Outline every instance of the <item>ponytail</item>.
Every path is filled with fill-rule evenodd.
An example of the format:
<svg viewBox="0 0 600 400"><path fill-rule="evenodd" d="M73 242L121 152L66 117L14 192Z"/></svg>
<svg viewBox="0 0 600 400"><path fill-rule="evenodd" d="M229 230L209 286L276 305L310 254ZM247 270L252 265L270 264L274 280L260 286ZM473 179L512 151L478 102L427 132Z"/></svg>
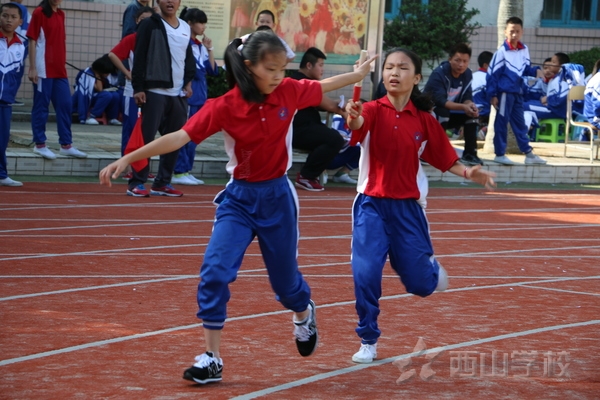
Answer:
<svg viewBox="0 0 600 400"><path fill-rule="evenodd" d="M241 38L237 38L230 42L226 49L224 56L226 76L230 89L237 85L245 101L256 103L262 103L265 99L265 95L260 92L255 84L253 76L248 69L245 61L248 60L251 65L255 65L262 61L266 55L279 52L285 53L285 49L279 38L271 31L260 31L251 34L243 43Z"/></svg>
<svg viewBox="0 0 600 400"><path fill-rule="evenodd" d="M412 90L410 97L410 99L418 110L429 112L434 108L434 103L430 94L428 93L424 93L419 90L418 85L415 85Z"/></svg>
<svg viewBox="0 0 600 400"><path fill-rule="evenodd" d="M42 9L42 12L46 17L51 18L54 12L50 4L49 0L43 0L39 3L39 7L43 8Z"/></svg>

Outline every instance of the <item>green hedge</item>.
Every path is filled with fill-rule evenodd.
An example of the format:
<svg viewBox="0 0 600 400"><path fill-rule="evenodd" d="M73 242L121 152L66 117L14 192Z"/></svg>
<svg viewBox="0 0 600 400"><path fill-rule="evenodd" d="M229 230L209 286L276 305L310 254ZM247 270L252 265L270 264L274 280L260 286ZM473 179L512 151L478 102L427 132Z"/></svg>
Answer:
<svg viewBox="0 0 600 400"><path fill-rule="evenodd" d="M584 50L571 53L568 54L572 63L580 64L584 66L586 74L590 74L596 61L600 59L600 47L595 47L588 50Z"/></svg>

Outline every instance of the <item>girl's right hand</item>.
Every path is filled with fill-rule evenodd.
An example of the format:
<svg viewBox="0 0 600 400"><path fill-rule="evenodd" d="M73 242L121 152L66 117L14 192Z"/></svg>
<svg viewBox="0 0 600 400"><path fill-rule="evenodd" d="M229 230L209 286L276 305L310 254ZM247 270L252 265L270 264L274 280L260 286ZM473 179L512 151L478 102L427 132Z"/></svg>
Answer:
<svg viewBox="0 0 600 400"><path fill-rule="evenodd" d="M106 185L110 187L112 186L111 179L117 179L123 171L127 168L129 164L121 158L116 161L110 164L100 171L99 175L100 185Z"/></svg>
<svg viewBox="0 0 600 400"><path fill-rule="evenodd" d="M356 119L357 118L362 114L363 108L362 102L358 101L359 102L354 102L353 100L349 100L345 108L348 115L348 118L352 119Z"/></svg>

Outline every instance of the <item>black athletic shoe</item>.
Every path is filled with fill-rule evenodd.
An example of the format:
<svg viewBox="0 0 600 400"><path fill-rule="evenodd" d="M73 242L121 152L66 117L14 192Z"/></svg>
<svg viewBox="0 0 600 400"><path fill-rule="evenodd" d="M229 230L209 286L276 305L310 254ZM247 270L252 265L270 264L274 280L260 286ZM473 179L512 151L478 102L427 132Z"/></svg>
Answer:
<svg viewBox="0 0 600 400"><path fill-rule="evenodd" d="M459 160L464 164L473 166L474 165L484 165L483 161L476 155L470 154L463 154L462 158Z"/></svg>
<svg viewBox="0 0 600 400"><path fill-rule="evenodd" d="M293 322L295 326L294 330L294 334L296 338L296 344L300 355L304 357L309 356L315 351L318 343L318 333L316 325L316 307L314 302L310 299L309 304L310 314L306 321L302 323Z"/></svg>
<svg viewBox="0 0 600 400"><path fill-rule="evenodd" d="M221 381L222 379L223 364L222 359L214 357L213 352L207 352L201 355L200 355L195 358L196 362L193 366L185 370L183 376L184 379L196 382L202 384L213 382Z"/></svg>

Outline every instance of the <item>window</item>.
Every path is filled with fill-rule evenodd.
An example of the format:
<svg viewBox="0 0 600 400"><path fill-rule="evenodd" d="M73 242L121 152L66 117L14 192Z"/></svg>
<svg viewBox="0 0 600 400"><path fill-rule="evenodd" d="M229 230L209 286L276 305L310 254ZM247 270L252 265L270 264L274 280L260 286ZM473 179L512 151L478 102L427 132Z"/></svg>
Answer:
<svg viewBox="0 0 600 400"><path fill-rule="evenodd" d="M544 0L543 8L541 18L541 26L550 27L595 28L596 29L600 28L600 0Z"/></svg>
<svg viewBox="0 0 600 400"><path fill-rule="evenodd" d="M399 10L403 2L420 2L424 4L428 4L430 0L385 0L385 19L392 19L399 15Z"/></svg>

